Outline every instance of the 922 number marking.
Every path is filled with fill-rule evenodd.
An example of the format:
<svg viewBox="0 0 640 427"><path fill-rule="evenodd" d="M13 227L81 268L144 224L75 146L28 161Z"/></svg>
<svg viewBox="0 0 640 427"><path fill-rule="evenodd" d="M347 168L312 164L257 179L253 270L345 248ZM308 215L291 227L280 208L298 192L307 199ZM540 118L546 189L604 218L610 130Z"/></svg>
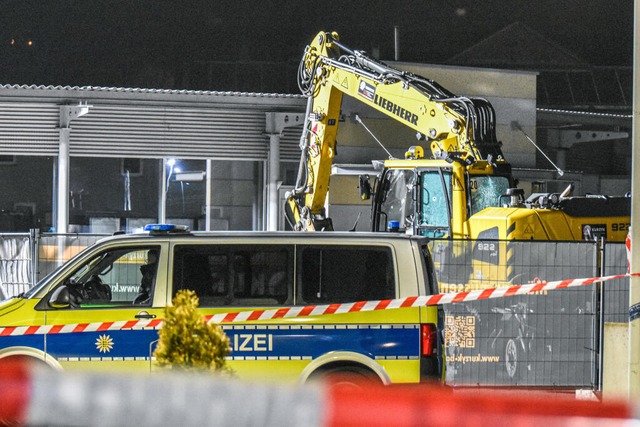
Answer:
<svg viewBox="0 0 640 427"><path fill-rule="evenodd" d="M631 224L629 223L615 223L613 224L612 225L612 231L628 231L630 227Z"/></svg>

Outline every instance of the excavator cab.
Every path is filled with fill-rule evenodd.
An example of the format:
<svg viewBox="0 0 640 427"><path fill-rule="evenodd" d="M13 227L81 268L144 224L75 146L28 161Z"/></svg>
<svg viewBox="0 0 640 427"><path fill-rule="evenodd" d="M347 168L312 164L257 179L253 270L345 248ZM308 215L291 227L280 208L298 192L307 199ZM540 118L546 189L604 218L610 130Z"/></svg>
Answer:
<svg viewBox="0 0 640 427"><path fill-rule="evenodd" d="M501 205L501 201L512 185L511 175L479 174L463 173L461 180L452 167L393 167L385 168L381 176L373 204L373 212L372 231L388 231L391 220L399 223L398 230L411 234L422 235L434 238L451 237L456 218L471 216L488 207L496 207ZM464 197L460 197L461 192Z"/></svg>

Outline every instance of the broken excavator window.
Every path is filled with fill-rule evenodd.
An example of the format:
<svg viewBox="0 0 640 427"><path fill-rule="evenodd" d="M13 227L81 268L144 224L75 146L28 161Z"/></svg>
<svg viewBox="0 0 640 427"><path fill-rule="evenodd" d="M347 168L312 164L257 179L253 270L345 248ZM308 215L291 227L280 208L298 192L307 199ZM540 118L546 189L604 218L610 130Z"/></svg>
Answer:
<svg viewBox="0 0 640 427"><path fill-rule="evenodd" d="M407 220L413 217L413 191L415 179L414 171L411 169L397 169L389 171L384 177L384 181L382 182L383 188L380 205L380 211L386 219L385 224L391 221L398 221L400 230L405 230L408 225Z"/></svg>
<svg viewBox="0 0 640 427"><path fill-rule="evenodd" d="M488 207L496 207L500 206L500 197L506 194L509 184L508 178L501 176L471 176L469 180L469 189L471 204L471 215L475 214Z"/></svg>
<svg viewBox="0 0 640 427"><path fill-rule="evenodd" d="M420 213L419 224L420 227L435 227L448 229L449 225L449 211L447 206L451 193L451 173L444 173L444 179L446 190L443 187L441 175L438 171L429 171L422 174L422 191L421 202L422 208Z"/></svg>

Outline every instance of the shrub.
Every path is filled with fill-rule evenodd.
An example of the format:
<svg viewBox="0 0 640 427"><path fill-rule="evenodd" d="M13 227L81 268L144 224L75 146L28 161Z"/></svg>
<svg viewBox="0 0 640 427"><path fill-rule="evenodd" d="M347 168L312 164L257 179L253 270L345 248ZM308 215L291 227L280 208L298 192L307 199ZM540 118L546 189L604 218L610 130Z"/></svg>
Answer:
<svg viewBox="0 0 640 427"><path fill-rule="evenodd" d="M159 342L154 354L158 365L175 369L190 371L196 370L200 371L206 370L227 371L225 358L231 351L228 337L218 324L207 323L204 318L197 310L199 301L194 291L188 290L180 290L172 301L174 305L166 307L164 323L159 333Z"/></svg>

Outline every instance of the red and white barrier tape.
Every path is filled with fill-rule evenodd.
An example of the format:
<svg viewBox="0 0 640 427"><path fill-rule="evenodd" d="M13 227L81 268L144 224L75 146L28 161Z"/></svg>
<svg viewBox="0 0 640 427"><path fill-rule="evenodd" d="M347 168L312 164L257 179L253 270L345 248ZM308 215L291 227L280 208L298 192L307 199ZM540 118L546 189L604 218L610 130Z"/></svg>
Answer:
<svg viewBox="0 0 640 427"><path fill-rule="evenodd" d="M400 299L394 299L375 301L363 301L351 303L320 305L313 305L298 307L287 307L276 309L257 310L240 312L221 313L210 316L209 322L216 323L230 323L304 317L320 315L350 313L440 305L521 295L543 291L562 289L589 285L599 282L604 282L627 277L640 277L640 273L629 273L617 275L537 283L479 290L439 294L427 296L413 296Z"/></svg>
<svg viewBox="0 0 640 427"><path fill-rule="evenodd" d="M627 263L628 269L627 267L627 272L628 274L631 270L631 260L632 256L631 249L631 230L629 227L629 231L626 237L625 242L625 246L627 258Z"/></svg>
<svg viewBox="0 0 640 427"><path fill-rule="evenodd" d="M414 296L397 299L391 299L376 301L362 301L350 303L288 307L222 313L205 316L206 320L211 323L231 323L307 317L312 316L335 314L355 313L384 310L430 306L507 297L545 291L592 285L598 282L603 282L630 277L640 277L640 273L628 273L617 275L536 283L453 293L446 293L427 296ZM0 337L6 336L73 333L78 332L95 332L134 329L156 329L161 327L162 319L141 319L133 321L99 322L59 325L24 326L4 327L0 328Z"/></svg>
<svg viewBox="0 0 640 427"><path fill-rule="evenodd" d="M27 364L25 360L0 360L0 425L73 425L132 426L151 425L212 426L261 425L270 426L400 426L430 425L448 427L460 426L509 425L532 427L541 425L568 426L596 426L619 427L637 425L638 407L634 402L609 399L599 402L570 399L558 395L530 394L484 390L471 393L433 385L391 385L383 387L364 383L359 387L330 387L317 384L299 385L247 382L208 375L178 375L174 372L154 375L139 375L90 372L58 372Z"/></svg>

